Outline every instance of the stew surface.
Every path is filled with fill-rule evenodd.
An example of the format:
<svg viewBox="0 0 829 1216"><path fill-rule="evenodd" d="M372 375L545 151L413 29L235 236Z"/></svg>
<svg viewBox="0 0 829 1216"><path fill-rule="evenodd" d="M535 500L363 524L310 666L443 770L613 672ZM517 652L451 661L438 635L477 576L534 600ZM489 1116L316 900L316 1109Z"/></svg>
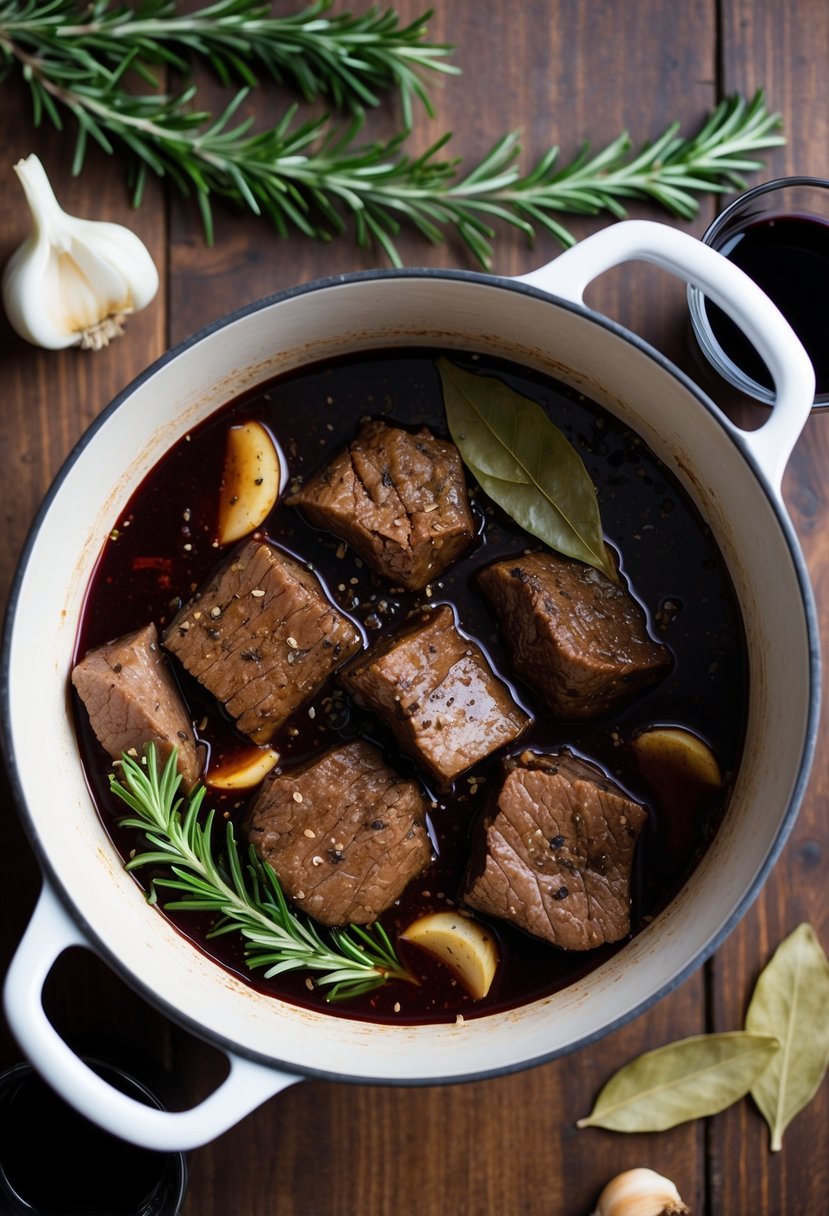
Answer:
<svg viewBox="0 0 829 1216"><path fill-rule="evenodd" d="M570 750L595 762L650 813L635 854L632 927L636 933L675 895L718 830L742 747L747 699L747 665L740 612L725 564L714 539L677 481L638 438L608 413L561 383L510 363L452 352L446 355L456 364L496 375L543 407L580 454L596 487L606 538L619 557L621 571L647 612L653 637L669 646L675 662L666 677L611 717L579 724L553 721L514 677L492 611L472 580L483 565L541 546L489 501L467 476L478 537L469 552L422 592L394 591L337 538L309 525L298 511L279 503L260 530L272 543L314 567L332 600L363 629L369 643L421 605L450 604L463 631L477 641L516 699L534 718L529 730L507 752ZM226 554L213 544L227 426L247 418L265 422L285 455L290 479L309 477L352 439L361 421L375 417L411 429L426 425L436 436L448 437L436 359L442 351L371 352L294 372L230 403L175 446L150 474L114 525L89 588L77 643L77 654L154 621L161 632ZM208 941L209 917L195 913L169 914L180 932L249 984L281 998L343 1016L414 1023L473 1017L522 1004L566 985L600 964L624 943L582 953L567 953L496 920L491 922L502 961L488 997L474 1002L444 966L395 936L418 916L456 905L465 871L470 827L481 810L497 753L460 778L448 796L430 788L428 827L437 858L381 919L401 954L421 980L420 987L397 982L339 1006L331 1006L297 974L266 981L245 967L241 944L233 934ZM273 740L284 769L354 737L374 740L401 774L423 779L377 719L359 707L334 680L288 721ZM644 768L629 745L637 732L654 725L680 725L707 741L727 778L706 802L690 801L681 782L655 796L654 773ZM251 748L212 698L178 665L175 674L212 763ZM78 706L77 723L88 780L104 824L125 859L139 842L115 823L122 810L106 788L111 762L92 734L83 708ZM251 797L208 791L208 804L241 824ZM135 876L144 885L153 877L148 869Z"/></svg>

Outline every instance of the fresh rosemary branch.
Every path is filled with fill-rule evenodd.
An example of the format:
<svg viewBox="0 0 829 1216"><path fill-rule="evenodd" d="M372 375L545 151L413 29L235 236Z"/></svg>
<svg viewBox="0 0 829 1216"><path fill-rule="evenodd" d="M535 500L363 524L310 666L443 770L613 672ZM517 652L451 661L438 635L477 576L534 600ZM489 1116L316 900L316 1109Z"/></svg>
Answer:
<svg viewBox="0 0 829 1216"><path fill-rule="evenodd" d="M458 159L446 160L441 154L451 136L445 135L420 156L411 157L402 150L403 137L355 146L362 116L337 131L323 118L294 125L295 111L290 109L276 127L254 134L250 117L235 120L247 94L240 91L217 119L189 108L195 92L191 86L179 95L133 96L120 81L132 61L128 57L115 72L29 54L0 31L0 52L22 64L32 95L36 125L47 115L61 129L61 107L70 110L79 125L74 170L80 171L89 137L111 153L118 142L133 154L132 184L136 203L140 200L148 170L170 178L183 192L196 194L209 242L213 235L211 196L225 198L269 217L283 237L292 229L325 240L345 233L350 218L358 245L379 244L393 265L402 264L394 240L405 224L436 244L454 231L484 268L490 268L496 220L520 230L530 239L543 227L567 247L574 239L558 218L563 213L625 215L623 200L649 199L684 219L697 213L699 191L723 192L743 186L742 173L762 166L753 156L760 150L783 143L779 114L768 113L761 91L750 102L736 95L720 103L696 137L681 138L676 123L630 158L630 139L625 133L592 158L586 146L570 164L558 165L558 148L551 148L523 176L517 164L520 148L516 132L502 137L472 171L459 177Z"/></svg>
<svg viewBox="0 0 829 1216"><path fill-rule="evenodd" d="M110 0L95 0L85 8L76 0L0 0L0 43L13 52L16 47L39 62L45 75L58 63L116 70L128 59L141 71L147 84L157 85L145 64L167 64L186 72L188 54L209 64L224 84L235 80L253 88L257 83L255 68L264 70L272 80L293 86L307 102L323 96L339 109L379 105L379 94L395 86L400 91L405 125L411 127L413 98L418 97L430 115L433 107L420 75L426 70L453 75L460 70L445 61L453 48L424 41L431 10L402 28L395 10L373 7L359 16L347 12L325 17L332 0L319 0L293 16L272 16L270 4L261 0L220 0L188 13L178 13L176 0L142 0L137 7L117 6Z"/></svg>
<svg viewBox="0 0 829 1216"><path fill-rule="evenodd" d="M246 962L251 969L266 968L265 978L300 969L317 973L316 984L330 989L325 996L331 1002L352 998L372 990L393 979L413 980L400 962L382 925L330 930L327 941L311 921L289 908L274 870L250 849L246 864L241 859L231 821L226 824L224 855L220 861L214 854L213 811L199 819L205 791L202 786L186 801L177 794L180 781L174 751L161 770L153 743L145 749L144 764L125 754L122 758L120 778L110 775L111 790L133 813L119 821L120 826L143 831L151 848L134 856L125 867L130 870L149 865L166 867L172 875L153 878L149 899L155 903L158 887L180 892L182 896L165 904L167 910L209 911L220 917L208 937L239 931L245 939Z"/></svg>

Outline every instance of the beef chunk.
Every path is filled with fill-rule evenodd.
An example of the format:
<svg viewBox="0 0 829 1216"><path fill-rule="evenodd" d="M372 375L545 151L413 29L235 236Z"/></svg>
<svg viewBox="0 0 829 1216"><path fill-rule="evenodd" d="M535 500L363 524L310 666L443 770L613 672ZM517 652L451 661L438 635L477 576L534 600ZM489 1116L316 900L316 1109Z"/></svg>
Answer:
<svg viewBox="0 0 829 1216"><path fill-rule="evenodd" d="M174 747L178 748L178 769L188 790L198 780L201 764L191 721L159 644L156 626L152 624L90 651L73 669L72 682L87 710L93 731L101 744L113 759L120 759L123 752L141 752L147 743L154 742L161 758L166 760Z"/></svg>
<svg viewBox="0 0 829 1216"><path fill-rule="evenodd" d="M491 564L478 575L479 584L495 609L517 673L526 680L556 717L582 721L598 717L657 680L672 663L669 649L650 638L643 609L621 582L613 582L596 569L546 551Z"/></svg>
<svg viewBox="0 0 829 1216"><path fill-rule="evenodd" d="M474 533L460 457L454 445L436 438L424 427L417 435L381 422L370 422L363 427L354 441L286 502L302 508L309 520L343 538L374 569L395 584L417 590L435 578L469 546Z"/></svg>
<svg viewBox="0 0 829 1216"><path fill-rule="evenodd" d="M181 660L185 668L225 705L240 731L259 743L266 743L283 722L320 688L338 666L359 649L363 640L355 625L328 601L316 577L298 562L269 545L253 539L227 561L171 623L164 636L164 645Z"/></svg>
<svg viewBox="0 0 829 1216"><path fill-rule="evenodd" d="M505 685L492 673L480 648L457 631L451 607L444 605L424 613L415 625L373 646L341 674L342 684L386 722L405 751L421 764L440 788L447 788L461 773L497 749L517 738L529 723L529 717L516 705Z"/></svg>
<svg viewBox="0 0 829 1216"><path fill-rule="evenodd" d="M585 950L622 939L630 932L630 875L636 841L648 815L643 807L629 798L595 766L564 752L557 756L526 752L505 762L503 783L493 792L477 832L467 878L466 901L473 908L504 919L566 950Z"/></svg>
<svg viewBox="0 0 829 1216"><path fill-rule="evenodd" d="M281 773L265 782L249 813L246 833L259 856L273 866L288 897L314 919L326 925L371 923L400 896L405 887L431 860L431 847L425 827L425 800L416 781L405 780L385 764L378 749L360 739L334 749L305 766Z"/></svg>

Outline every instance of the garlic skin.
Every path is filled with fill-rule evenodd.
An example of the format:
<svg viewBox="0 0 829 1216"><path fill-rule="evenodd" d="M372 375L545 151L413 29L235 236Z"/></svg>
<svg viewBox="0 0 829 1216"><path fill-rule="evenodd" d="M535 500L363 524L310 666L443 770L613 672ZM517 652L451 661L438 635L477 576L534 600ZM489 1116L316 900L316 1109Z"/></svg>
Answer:
<svg viewBox="0 0 829 1216"><path fill-rule="evenodd" d="M600 1196L593 1216L679 1216L690 1213L690 1209L684 1204L673 1182L650 1169L642 1167L620 1173L607 1184Z"/></svg>
<svg viewBox="0 0 829 1216"><path fill-rule="evenodd" d="M157 293L159 282L157 269L143 242L127 228L113 223L85 220L66 214L59 205L39 157L32 154L14 166L29 203L33 222L32 232L9 260L2 279L2 298L10 324L21 337L38 346L55 350L77 345L85 349L99 350L122 332L126 316L146 306Z"/></svg>

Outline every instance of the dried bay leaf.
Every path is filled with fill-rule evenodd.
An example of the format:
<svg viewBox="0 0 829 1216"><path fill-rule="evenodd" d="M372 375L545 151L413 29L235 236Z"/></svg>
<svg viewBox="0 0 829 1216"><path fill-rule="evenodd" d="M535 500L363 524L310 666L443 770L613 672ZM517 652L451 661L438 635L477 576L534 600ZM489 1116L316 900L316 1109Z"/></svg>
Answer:
<svg viewBox="0 0 829 1216"><path fill-rule="evenodd" d="M605 546L595 488L578 453L538 404L512 389L501 380L463 370L443 357L437 360L449 429L463 460L484 492L518 524L556 551L596 567L615 581L617 576Z"/></svg>
<svg viewBox="0 0 829 1216"><path fill-rule="evenodd" d="M578 1121L577 1127L595 1126L623 1132L661 1131L690 1120L718 1113L748 1093L780 1049L779 1041L770 1034L754 1034L743 1031L694 1036L641 1055L616 1073L604 1086L590 1115Z"/></svg>
<svg viewBox="0 0 829 1216"><path fill-rule="evenodd" d="M803 923L783 941L758 979L746 1017L746 1030L755 1034L775 1035L782 1048L752 1087L751 1094L769 1127L771 1151L781 1149L783 1133L790 1122L810 1101L821 1084L829 1062L829 962L811 925Z"/></svg>

